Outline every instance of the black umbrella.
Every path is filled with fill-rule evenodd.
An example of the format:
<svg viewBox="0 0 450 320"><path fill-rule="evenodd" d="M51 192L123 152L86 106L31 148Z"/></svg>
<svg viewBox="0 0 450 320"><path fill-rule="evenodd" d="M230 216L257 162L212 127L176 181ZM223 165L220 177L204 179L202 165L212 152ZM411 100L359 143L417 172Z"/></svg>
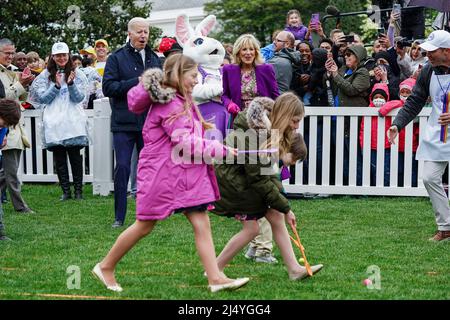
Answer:
<svg viewBox="0 0 450 320"><path fill-rule="evenodd" d="M409 6L422 6L435 9L441 12L450 12L450 1L448 0L410 0L408 7Z"/></svg>

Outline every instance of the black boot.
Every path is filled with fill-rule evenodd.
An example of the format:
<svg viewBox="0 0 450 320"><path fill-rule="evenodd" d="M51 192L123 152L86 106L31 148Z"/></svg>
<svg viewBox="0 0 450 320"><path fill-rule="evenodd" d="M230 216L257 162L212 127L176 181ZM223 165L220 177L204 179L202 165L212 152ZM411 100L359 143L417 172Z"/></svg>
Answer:
<svg viewBox="0 0 450 320"><path fill-rule="evenodd" d="M82 157L80 153L80 150L76 147L74 148L69 148L68 152L72 170L73 181L74 187L74 196L75 200L82 200L83 198L82 192L83 182L83 172Z"/></svg>
<svg viewBox="0 0 450 320"><path fill-rule="evenodd" d="M58 179L63 193L59 201L65 201L72 198L71 194L70 185L69 174L67 165L67 161L65 149L60 147L54 149L54 157Z"/></svg>

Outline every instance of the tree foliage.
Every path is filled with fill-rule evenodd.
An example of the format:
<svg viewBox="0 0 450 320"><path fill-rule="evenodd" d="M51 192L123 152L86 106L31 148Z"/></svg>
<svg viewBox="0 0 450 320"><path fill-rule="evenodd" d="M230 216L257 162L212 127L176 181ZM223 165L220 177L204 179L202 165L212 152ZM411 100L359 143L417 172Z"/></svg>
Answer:
<svg viewBox="0 0 450 320"><path fill-rule="evenodd" d="M330 0L330 5L334 5L341 13L360 12L367 12L370 5L370 1L366 0ZM341 18L341 27L345 34L352 32L359 34L361 34L363 30L363 26L367 23L368 19L367 14L359 14L361 15L347 16ZM336 27L336 19L332 18L325 26L328 31Z"/></svg>
<svg viewBox="0 0 450 320"><path fill-rule="evenodd" d="M250 1L234 0L214 0L205 4L205 11L209 14L215 14L220 22L220 30L215 36L224 42L234 42L239 35L246 33L250 33L256 36L263 46L271 41L271 36L272 32L278 29L284 29L286 22L286 14L291 9L296 9L300 11L304 25L308 25L312 13L320 12L322 17L325 13L325 8L330 0L254 0Z"/></svg>
<svg viewBox="0 0 450 320"><path fill-rule="evenodd" d="M17 51L37 51L42 57L49 53L54 42L61 41L66 42L71 50L76 51L83 48L87 45L93 46L95 39L105 38L109 43L112 50L123 45L127 36L127 24L130 19L137 16L148 17L151 9L151 4L147 3L137 6L134 0L102 0L98 1L68 0L51 1L41 0L31 0L19 2L11 0L2 0L0 7L0 38L9 38L16 43ZM151 27L150 44L161 34L161 29Z"/></svg>

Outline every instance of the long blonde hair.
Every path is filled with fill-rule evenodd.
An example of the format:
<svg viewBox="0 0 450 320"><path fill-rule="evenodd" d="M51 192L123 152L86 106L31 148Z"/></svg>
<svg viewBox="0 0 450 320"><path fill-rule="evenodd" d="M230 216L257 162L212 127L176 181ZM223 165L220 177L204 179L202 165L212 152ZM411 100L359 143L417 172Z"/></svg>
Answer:
<svg viewBox="0 0 450 320"><path fill-rule="evenodd" d="M196 105L193 101L192 96L189 94L184 86L184 75L188 72L198 67L197 63L191 58L180 53L169 55L165 61L163 69L164 74L162 86L171 87L175 89L179 95L181 95L185 100L183 107L183 111L180 113L171 115L168 120L171 122L175 121L179 117L184 115L191 116L190 112L192 105L196 113L201 122L203 127L205 130L214 128L215 126L205 121Z"/></svg>
<svg viewBox="0 0 450 320"><path fill-rule="evenodd" d="M269 118L272 125L272 130L276 129L279 130L278 141L273 142L277 142L280 156L288 153L291 145L294 133L290 126L291 124L291 120L296 116L300 117L300 121L304 117L305 113L303 102L292 92L286 92L278 97L276 100Z"/></svg>

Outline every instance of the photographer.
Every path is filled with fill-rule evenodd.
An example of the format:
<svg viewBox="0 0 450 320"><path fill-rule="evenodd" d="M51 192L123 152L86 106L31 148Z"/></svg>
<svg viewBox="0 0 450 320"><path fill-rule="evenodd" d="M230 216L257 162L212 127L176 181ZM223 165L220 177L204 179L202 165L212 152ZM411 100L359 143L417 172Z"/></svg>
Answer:
<svg viewBox="0 0 450 320"><path fill-rule="evenodd" d="M417 79L421 69L428 61L426 56L426 52L418 46L425 41L421 40L416 40L414 41L403 39L396 43L397 63L399 65L401 72L400 77L401 81L407 78L411 77Z"/></svg>
<svg viewBox="0 0 450 320"><path fill-rule="evenodd" d="M420 46L424 41L425 40L415 40L412 44L409 54L411 61L410 63L412 71L412 77L416 79L417 79L418 76L423 66L428 63L428 59L426 55L426 51L422 50Z"/></svg>
<svg viewBox="0 0 450 320"><path fill-rule="evenodd" d="M392 100L398 100L399 98L398 94L400 81L399 77L395 75L392 69L393 60L389 53L382 51L374 55L375 65L374 69L370 71L371 79L371 88L373 88L376 83L384 83L388 85L389 91L390 96Z"/></svg>
<svg viewBox="0 0 450 320"><path fill-rule="evenodd" d="M343 31L339 29L334 29L336 30L332 30L330 34L330 38L333 42L332 50L333 58L339 69L340 68L345 64L345 62L344 53L348 46L348 45L345 41L345 35Z"/></svg>
<svg viewBox="0 0 450 320"><path fill-rule="evenodd" d="M331 81L334 99L334 105L337 107L357 107L368 106L367 98L370 85L370 78L368 70L363 66L367 56L367 51L363 46L357 45L352 45L345 50L345 65L339 69L334 60L330 58L325 63L327 74ZM349 155L350 145L350 118L346 116L344 124L344 168L343 172L344 184L348 184L349 172L349 157L354 155ZM332 124L332 144L336 146L336 126L334 122ZM360 154L358 150L358 158ZM358 181L361 179L358 176Z"/></svg>

